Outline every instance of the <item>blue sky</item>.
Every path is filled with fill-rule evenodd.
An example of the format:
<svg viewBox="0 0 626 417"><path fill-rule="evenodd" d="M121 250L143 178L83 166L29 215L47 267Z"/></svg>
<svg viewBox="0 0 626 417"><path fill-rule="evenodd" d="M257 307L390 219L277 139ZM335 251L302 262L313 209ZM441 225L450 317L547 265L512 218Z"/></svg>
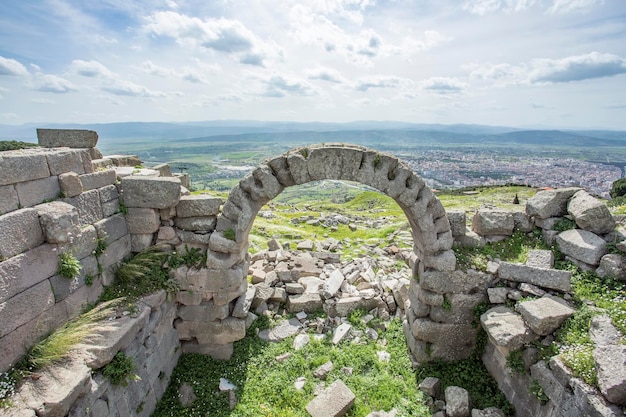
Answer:
<svg viewBox="0 0 626 417"><path fill-rule="evenodd" d="M527 127L626 129L626 0L200 0L3 0L0 4L0 125L34 122L86 123L136 121L191 121L225 119L313 121L395 120L422 123L470 123Z"/></svg>

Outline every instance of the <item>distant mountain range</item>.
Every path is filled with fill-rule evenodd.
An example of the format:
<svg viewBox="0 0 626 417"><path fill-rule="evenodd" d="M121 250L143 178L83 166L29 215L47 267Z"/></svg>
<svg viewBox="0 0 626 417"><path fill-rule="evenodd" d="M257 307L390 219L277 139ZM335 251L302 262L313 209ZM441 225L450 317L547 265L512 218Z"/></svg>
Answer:
<svg viewBox="0 0 626 417"><path fill-rule="evenodd" d="M46 124L0 125L0 140L19 140L36 142L36 128L55 128L88 129L96 130L101 138L112 144L121 140L132 139L148 139L156 142L171 141L224 140L236 135L238 140L249 141L281 141L305 143L318 142L347 142L383 145L392 140L394 145L411 144L475 144L480 146L489 145L532 145L602 147L626 147L626 131L580 130L525 130L512 127L459 124L450 125L434 124L421 124L387 121L358 121L347 123L334 123L312 122L303 123L289 122L266 122L239 120L219 120L215 121L177 123L143 122L92 124Z"/></svg>

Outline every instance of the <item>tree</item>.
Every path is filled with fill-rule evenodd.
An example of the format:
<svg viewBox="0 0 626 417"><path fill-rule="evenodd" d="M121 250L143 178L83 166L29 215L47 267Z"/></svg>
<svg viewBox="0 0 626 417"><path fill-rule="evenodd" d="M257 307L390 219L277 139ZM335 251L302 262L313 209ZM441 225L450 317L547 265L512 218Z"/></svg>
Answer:
<svg viewBox="0 0 626 417"><path fill-rule="evenodd" d="M610 196L615 199L622 196L626 196L626 178L621 178L614 182L613 181L612 187L610 191Z"/></svg>

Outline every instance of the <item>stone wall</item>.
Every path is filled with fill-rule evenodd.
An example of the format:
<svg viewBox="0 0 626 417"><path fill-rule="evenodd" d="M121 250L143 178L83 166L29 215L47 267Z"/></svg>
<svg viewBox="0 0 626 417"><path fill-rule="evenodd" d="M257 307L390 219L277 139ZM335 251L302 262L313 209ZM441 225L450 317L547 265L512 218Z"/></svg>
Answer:
<svg viewBox="0 0 626 417"><path fill-rule="evenodd" d="M92 156L101 156L94 147L98 134L90 131L70 131L72 147L40 148L0 152L0 315L0 371L5 371L20 358L33 343L77 314L85 304L94 302L100 294L103 284L110 282L115 265L130 254L130 237L125 217L120 212L115 170L109 169L93 169ZM70 279L58 275L60 254L69 253L80 262L80 274ZM40 140L55 146L55 131L41 131Z"/></svg>
<svg viewBox="0 0 626 417"><path fill-rule="evenodd" d="M173 325L176 313L176 304L166 299L166 292L162 291L137 301L135 311L122 311L97 325L88 340L72 351L71 358L62 363L47 368L25 382L12 399L13 406L6 411L0 410L1 415L25 417L87 416L92 417L122 417L133 416L146 417L151 415L165 390L181 353L179 340ZM133 359L134 368L126 385L114 385L101 371L120 352Z"/></svg>

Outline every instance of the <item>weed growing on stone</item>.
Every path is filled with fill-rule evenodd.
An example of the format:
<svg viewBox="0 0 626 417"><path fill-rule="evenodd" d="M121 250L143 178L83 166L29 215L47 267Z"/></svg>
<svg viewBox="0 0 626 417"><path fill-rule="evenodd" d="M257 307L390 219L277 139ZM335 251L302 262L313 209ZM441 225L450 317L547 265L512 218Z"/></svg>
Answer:
<svg viewBox="0 0 626 417"><path fill-rule="evenodd" d="M526 374L526 370L522 356L522 350L515 350L510 352L506 359L506 365L513 373L520 374Z"/></svg>
<svg viewBox="0 0 626 417"><path fill-rule="evenodd" d="M98 237L96 240L96 247L94 253L98 257L102 255L107 248L108 244L106 235L104 236Z"/></svg>
<svg viewBox="0 0 626 417"><path fill-rule="evenodd" d="M15 377L14 372L0 372L0 409L9 409L12 405L12 401L11 399L15 393L16 387L17 382Z"/></svg>
<svg viewBox="0 0 626 417"><path fill-rule="evenodd" d="M112 384L116 385L127 386L130 380L137 380L139 377L133 373L135 369L135 366L133 358L128 356L122 352L118 352L115 356L110 363L109 363L102 368L102 374L110 380Z"/></svg>
<svg viewBox="0 0 626 417"><path fill-rule="evenodd" d="M576 223L572 220L564 217L557 221L552 228L554 230L560 232L573 229L576 228Z"/></svg>
<svg viewBox="0 0 626 417"><path fill-rule="evenodd" d="M236 240L236 236L235 231L231 228L228 229L223 232L224 239L225 238L234 241Z"/></svg>
<svg viewBox="0 0 626 417"><path fill-rule="evenodd" d="M61 276L68 279L72 279L76 277L80 272L82 266L77 258L73 254L66 252L59 255L59 260L57 273Z"/></svg>
<svg viewBox="0 0 626 417"><path fill-rule="evenodd" d="M542 387L536 379L531 380L530 390L531 394L533 394L537 399L543 403L547 402L549 399L544 391Z"/></svg>
<svg viewBox="0 0 626 417"><path fill-rule="evenodd" d="M185 253L181 253L173 252L170 256L167 261L168 268L175 269L183 265L184 265L190 268L200 268L206 265L207 258L206 257L206 252L201 250L200 248L189 248L188 245L185 245Z"/></svg>

